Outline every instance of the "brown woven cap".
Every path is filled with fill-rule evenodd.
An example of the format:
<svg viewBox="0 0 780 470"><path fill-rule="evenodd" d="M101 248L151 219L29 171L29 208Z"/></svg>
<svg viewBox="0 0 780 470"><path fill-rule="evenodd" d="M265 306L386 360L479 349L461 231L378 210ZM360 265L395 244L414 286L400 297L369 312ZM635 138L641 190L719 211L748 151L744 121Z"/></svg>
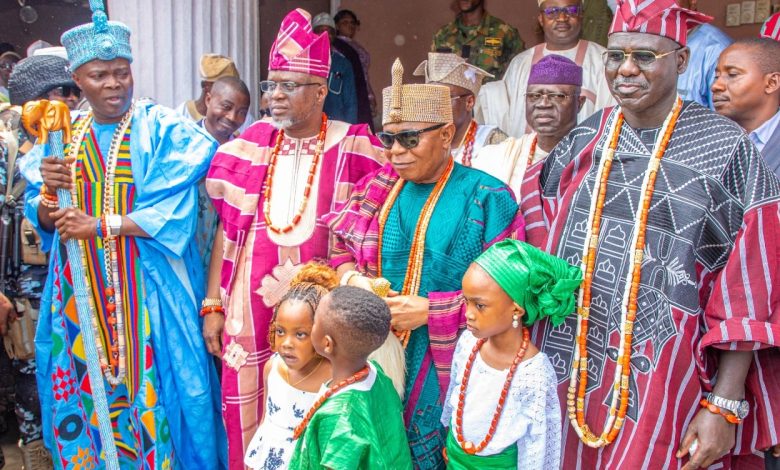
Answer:
<svg viewBox="0 0 780 470"><path fill-rule="evenodd" d="M200 68L201 80L212 82L224 77L234 77L239 78L239 73L232 59L223 55L206 53L201 57Z"/></svg>
<svg viewBox="0 0 780 470"><path fill-rule="evenodd" d="M416 76L424 76L426 83L438 83L454 85L461 87L470 91L477 96L482 85L483 80L488 77L493 78L493 75L477 67L466 62L464 58L452 53L438 53L432 52L428 54L428 59L419 64L413 74Z"/></svg>
<svg viewBox="0 0 780 470"><path fill-rule="evenodd" d="M383 89L383 109L382 124L405 122L448 123L453 122L449 91L447 87L439 85L421 84L403 84L403 67L399 59L396 59L392 67L392 85Z"/></svg>

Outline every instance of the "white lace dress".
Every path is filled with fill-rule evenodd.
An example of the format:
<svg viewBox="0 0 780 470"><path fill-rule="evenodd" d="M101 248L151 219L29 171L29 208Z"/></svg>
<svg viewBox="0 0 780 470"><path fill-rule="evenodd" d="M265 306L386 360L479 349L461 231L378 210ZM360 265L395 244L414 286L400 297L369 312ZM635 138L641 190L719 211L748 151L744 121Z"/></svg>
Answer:
<svg viewBox="0 0 780 470"><path fill-rule="evenodd" d="M247 449L244 461L246 465L254 470L275 470L288 468L296 443L293 439L294 428L303 420L304 416L313 404L318 394L299 390L293 387L281 376L279 368L283 361L277 354L271 356L272 365L267 381L264 420L253 437Z"/></svg>
<svg viewBox="0 0 780 470"><path fill-rule="evenodd" d="M518 469L559 469L561 446L561 412L557 395L557 378L548 357L542 352L519 365L514 376L494 437L478 455L485 456L499 454L511 445L516 445L518 452ZM464 438L476 444L482 441L489 429L508 370L494 370L482 360L480 353L476 355L467 389L463 416ZM468 331L464 331L458 341L452 364L450 384L442 415L442 423L454 431L454 411L458 405L458 397L467 359L478 340Z"/></svg>

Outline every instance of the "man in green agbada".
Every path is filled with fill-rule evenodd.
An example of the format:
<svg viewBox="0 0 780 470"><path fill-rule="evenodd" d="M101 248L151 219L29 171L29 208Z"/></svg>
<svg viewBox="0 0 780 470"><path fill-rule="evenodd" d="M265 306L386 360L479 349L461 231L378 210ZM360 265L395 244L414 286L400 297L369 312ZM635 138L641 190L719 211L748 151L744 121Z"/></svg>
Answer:
<svg viewBox="0 0 780 470"><path fill-rule="evenodd" d="M382 345L390 332L390 309L384 301L371 292L357 287L345 286L335 289L321 300L316 311L311 336L312 343L316 351L331 362L333 374L328 390L323 389L319 394L327 397L317 409L320 398L315 402L313 415L307 414L302 423L303 428L289 468L305 470L324 468L341 470L356 469L412 469L412 463L402 416L401 401L389 378L373 363L367 363L368 356Z"/></svg>
<svg viewBox="0 0 780 470"><path fill-rule="evenodd" d="M455 20L440 28L434 35L431 52L452 52L466 59L471 64L495 76L485 81L500 80L513 56L526 49L517 29L502 20L487 13L484 8L484 0L459 0L457 4L459 12Z"/></svg>

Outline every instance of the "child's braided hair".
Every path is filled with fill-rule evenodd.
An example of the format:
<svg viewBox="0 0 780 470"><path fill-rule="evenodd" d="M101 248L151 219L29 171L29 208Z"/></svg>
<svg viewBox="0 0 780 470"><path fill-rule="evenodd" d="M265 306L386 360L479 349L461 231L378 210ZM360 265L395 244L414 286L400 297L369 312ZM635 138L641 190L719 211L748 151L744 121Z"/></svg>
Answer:
<svg viewBox="0 0 780 470"><path fill-rule="evenodd" d="M304 302L308 305L313 318L316 309L320 301L326 294L339 285L339 281L336 271L329 266L323 263L315 261L311 261L303 266L296 276L292 280L288 291L274 307L272 319L269 325L268 336L268 340L271 350L275 352L275 324L278 310L283 303L287 301L294 300Z"/></svg>

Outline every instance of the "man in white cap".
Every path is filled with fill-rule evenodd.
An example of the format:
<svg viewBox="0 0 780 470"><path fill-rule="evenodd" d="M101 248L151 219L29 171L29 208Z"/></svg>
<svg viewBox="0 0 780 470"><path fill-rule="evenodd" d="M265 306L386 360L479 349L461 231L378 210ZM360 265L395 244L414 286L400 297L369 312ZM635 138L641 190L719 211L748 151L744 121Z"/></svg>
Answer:
<svg viewBox="0 0 780 470"><path fill-rule="evenodd" d="M456 162L466 166L471 166L478 157L481 150L487 145L498 144L506 139L507 135L496 126L492 125L480 125L472 118L475 101L484 79L493 76L478 67L470 64L464 59L453 53L444 53L428 52L428 59L419 64L412 75L419 76L425 76L425 83L444 85L450 90L450 98L452 106L453 121L456 127L456 131L451 146L452 153Z"/></svg>
<svg viewBox="0 0 780 470"><path fill-rule="evenodd" d="M614 103L604 75L601 55L605 49L597 43L581 39L583 7L581 0L539 0L538 22L544 33L544 42L518 55L512 60L502 81L491 83L483 87L477 101L477 120L486 124L497 124L512 137L519 137L531 131L526 119L525 88L532 66L543 57L550 54L560 55L573 61L583 69L582 95L586 100L579 113L579 121L582 121L596 111Z"/></svg>
<svg viewBox="0 0 780 470"><path fill-rule="evenodd" d="M258 121L239 137L221 146L213 159L205 185L220 219L211 259L207 297L204 302L205 314L203 332L210 352L222 358L223 416L228 436L229 466L243 469L244 454L260 422L264 408L263 369L271 353L267 335L274 307L301 266L312 259L327 257L331 234L323 220L324 215L343 206L353 186L364 176L380 167L381 153L366 124L352 125L331 119L323 110L331 64L330 42L327 34L313 34L309 12L296 8L283 19L278 36L270 51L268 79L260 84L261 90L270 96L271 121ZM300 381L302 371L290 370L290 380Z"/></svg>

